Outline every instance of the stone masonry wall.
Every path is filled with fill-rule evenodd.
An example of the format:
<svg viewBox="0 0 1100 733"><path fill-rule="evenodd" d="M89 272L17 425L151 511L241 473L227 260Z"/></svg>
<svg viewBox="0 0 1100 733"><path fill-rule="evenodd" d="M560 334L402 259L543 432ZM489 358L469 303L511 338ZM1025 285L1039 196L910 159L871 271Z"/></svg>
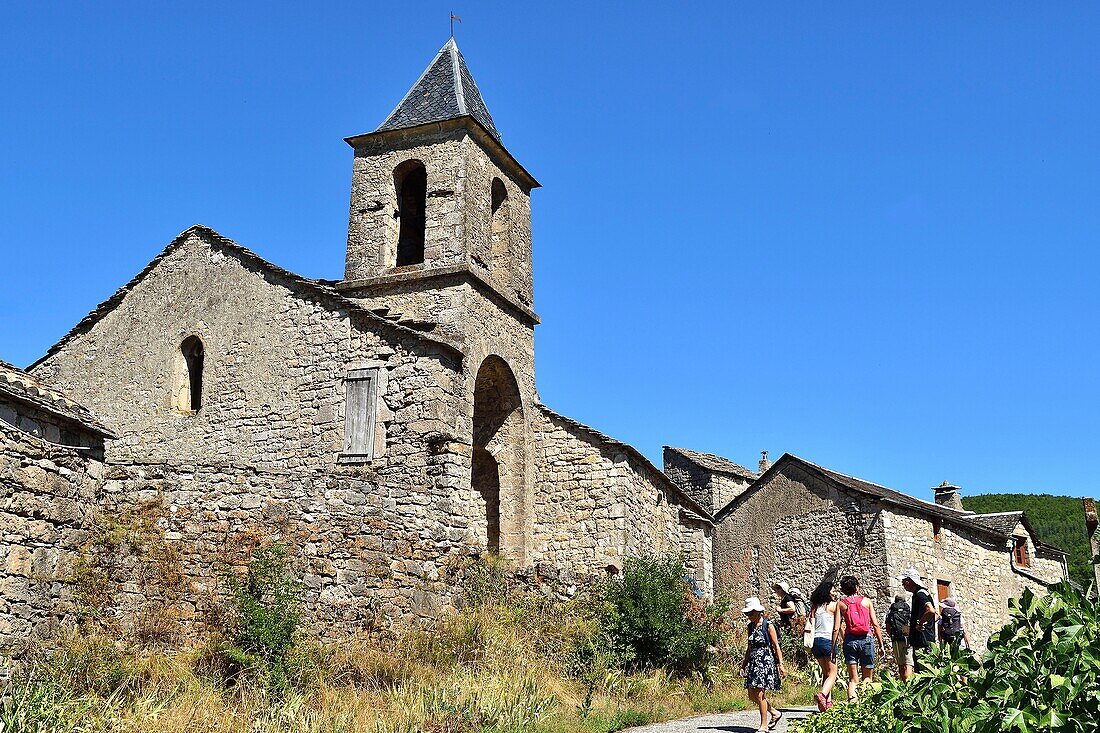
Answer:
<svg viewBox="0 0 1100 733"><path fill-rule="evenodd" d="M72 622L74 567L91 526L96 493L101 478L102 464L88 456L86 451L55 445L0 422L0 566L4 570L0 582L0 659L20 652L36 639L47 638Z"/></svg>
<svg viewBox="0 0 1100 733"><path fill-rule="evenodd" d="M710 531L704 522L681 519L683 505L676 494L619 446L609 444L571 422L540 409L533 417L535 468L535 510L537 518L530 544L529 556L533 562L555 565L578 578L586 575L603 573L610 564L620 569L625 558L659 553L681 553L703 591L710 596L712 588L709 569Z"/></svg>
<svg viewBox="0 0 1100 733"><path fill-rule="evenodd" d="M773 476L720 522L715 532L714 567L718 592L738 603L755 594L771 610L777 601L770 587L780 580L801 589L806 597L828 574L836 578L849 573L858 576L864 593L871 598L882 613L889 605L885 561L885 546L880 509L877 503L835 489L793 466L789 466Z"/></svg>
<svg viewBox="0 0 1100 733"><path fill-rule="evenodd" d="M180 561L185 582L177 613L185 618L202 608L213 587L218 564L238 557L246 536L286 539L305 568L310 604L319 619L341 618L346 628L372 621L379 597L393 616L429 615L449 602L451 589L440 575L449 558L470 552L474 500L469 487L470 455L463 380L457 361L410 335L363 324L343 310L298 294L284 284L195 237L161 263L88 332L75 338L34 371L72 394L114 426L120 438L108 445L105 503L120 515L159 506L158 525ZM350 368L379 368L374 460L362 466L337 463L344 441L344 378ZM195 414L180 413L172 407L173 367L183 337L197 333L205 344L203 408ZM118 602L133 613L141 589L122 587Z"/></svg>
<svg viewBox="0 0 1100 733"><path fill-rule="evenodd" d="M928 518L898 509L891 509L883 514L886 531L888 576L892 584L892 592L901 591L895 579L906 568L913 567L920 572L934 598L937 594L937 580L951 583L951 593L957 600L972 642L983 652L989 635L1008 621L1008 599L1020 596L1025 587L1042 596L1046 593L1046 586L1012 569L1009 541L947 522L942 523L939 539L935 539L932 523ZM1029 570L1051 583L1062 579L1061 563L1041 559ZM1034 545L1028 547L1034 558Z"/></svg>

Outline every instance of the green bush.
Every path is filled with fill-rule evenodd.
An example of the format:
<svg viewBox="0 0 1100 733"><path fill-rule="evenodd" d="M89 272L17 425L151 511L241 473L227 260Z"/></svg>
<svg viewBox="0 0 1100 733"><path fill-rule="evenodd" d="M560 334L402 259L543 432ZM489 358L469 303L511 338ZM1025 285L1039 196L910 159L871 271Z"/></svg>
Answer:
<svg viewBox="0 0 1100 733"><path fill-rule="evenodd" d="M873 687L874 693L857 706L841 705L800 725L800 733L834 732L839 733L985 733L1047 731L1054 733L1083 733L1095 731L1100 715L1100 604L1077 593L1065 582L1051 589L1049 596L1040 599L1027 589L1021 598L1011 602L1011 621L990 638L986 655L980 661L968 652L949 647L936 647L928 653L929 669L915 675L907 686L890 678ZM853 712L856 708L866 710L864 716Z"/></svg>
<svg viewBox="0 0 1100 733"><path fill-rule="evenodd" d="M286 547L276 543L254 550L244 576L228 570L223 576L228 600L223 632L225 637L213 639L195 662L200 671L210 673L228 683L235 683L247 676L259 679L274 689L288 688L288 661L295 646L297 630L300 625L302 585L289 568Z"/></svg>
<svg viewBox="0 0 1100 733"><path fill-rule="evenodd" d="M706 606L694 596L685 581L686 571L680 558L641 557L626 560L621 580L608 582L606 587L603 622L620 658L627 667L647 669L663 667L682 673L704 670L715 648L721 640L720 621L722 609L716 606Z"/></svg>

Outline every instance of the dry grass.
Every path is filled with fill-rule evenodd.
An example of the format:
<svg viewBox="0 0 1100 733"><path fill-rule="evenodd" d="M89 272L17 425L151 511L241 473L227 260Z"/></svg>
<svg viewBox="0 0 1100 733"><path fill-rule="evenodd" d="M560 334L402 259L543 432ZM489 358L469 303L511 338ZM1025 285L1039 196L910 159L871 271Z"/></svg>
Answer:
<svg viewBox="0 0 1100 733"><path fill-rule="evenodd" d="M581 600L564 605L512 590L495 590L499 578L489 577L482 592L473 587L468 608L431 629L353 639L337 644L299 643L286 665L285 680L275 687L261 674L228 681L216 662L212 644L182 652L140 651L94 633L67 639L59 652L39 659L31 673L14 682L0 708L0 733L86 733L105 731L156 733L352 733L480 733L605 733L649 722L746 707L743 685L729 661L735 650L726 650L704 676L676 677L662 670L631 674L618 669L593 652L599 632L592 609ZM804 685L790 683L779 701L804 701L808 695Z"/></svg>

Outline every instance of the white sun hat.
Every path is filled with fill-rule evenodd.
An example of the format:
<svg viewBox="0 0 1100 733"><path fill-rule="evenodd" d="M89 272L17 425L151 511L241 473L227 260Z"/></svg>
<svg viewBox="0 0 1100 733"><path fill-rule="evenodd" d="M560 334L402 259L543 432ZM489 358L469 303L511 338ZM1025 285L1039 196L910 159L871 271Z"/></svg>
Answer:
<svg viewBox="0 0 1100 733"><path fill-rule="evenodd" d="M898 581L908 579L918 586L923 588L924 584L918 571L913 568L908 568L899 576Z"/></svg>
<svg viewBox="0 0 1100 733"><path fill-rule="evenodd" d="M765 610L758 597L754 596L748 598L742 611L743 615L753 611L760 612L762 613Z"/></svg>

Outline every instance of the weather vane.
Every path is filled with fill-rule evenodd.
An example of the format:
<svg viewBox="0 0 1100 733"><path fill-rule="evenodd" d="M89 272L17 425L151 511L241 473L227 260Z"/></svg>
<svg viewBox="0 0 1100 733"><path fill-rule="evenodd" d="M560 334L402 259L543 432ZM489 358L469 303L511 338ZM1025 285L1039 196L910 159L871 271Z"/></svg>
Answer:
<svg viewBox="0 0 1100 733"><path fill-rule="evenodd" d="M454 34L454 25L455 21L462 22L461 18L452 11L450 13L450 36L453 40Z"/></svg>

